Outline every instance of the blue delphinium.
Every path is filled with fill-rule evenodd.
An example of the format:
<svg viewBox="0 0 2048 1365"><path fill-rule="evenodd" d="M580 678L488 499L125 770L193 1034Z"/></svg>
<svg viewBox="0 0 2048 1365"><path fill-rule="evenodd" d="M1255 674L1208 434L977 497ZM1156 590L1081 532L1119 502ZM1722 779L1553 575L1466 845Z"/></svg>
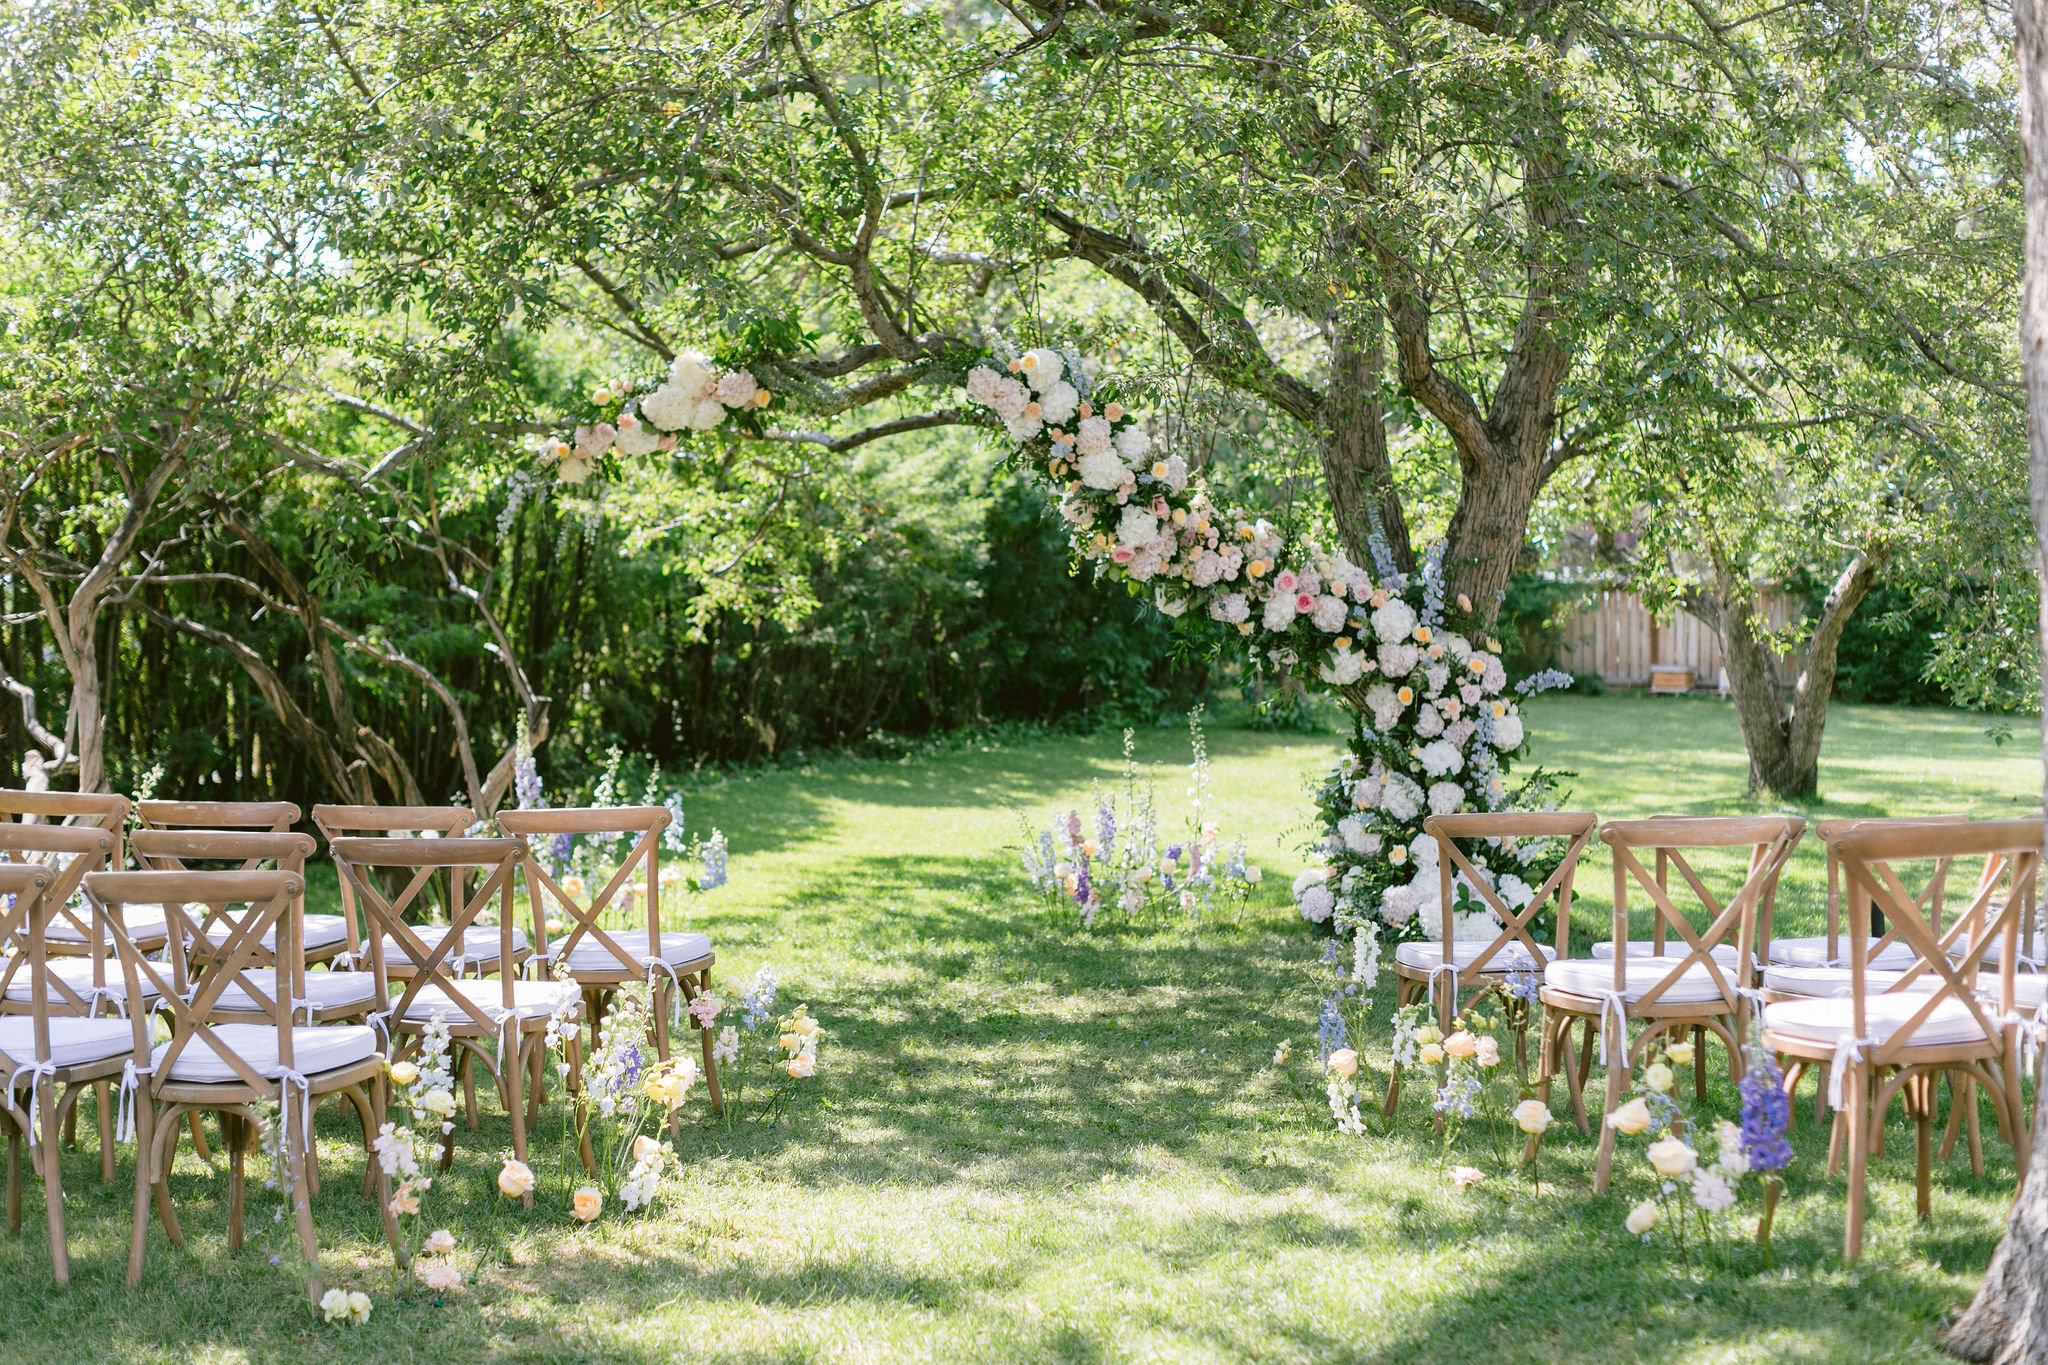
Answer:
<svg viewBox="0 0 2048 1365"><path fill-rule="evenodd" d="M1793 1149L1785 1134L1790 1122L1790 1105L1783 1089L1782 1076L1774 1060L1766 1052L1753 1052L1739 1087L1742 1148L1753 1171L1773 1172L1784 1168L1792 1159Z"/></svg>
<svg viewBox="0 0 2048 1365"><path fill-rule="evenodd" d="M700 889L708 891L724 885L727 880L727 850L722 832L714 831L713 837L702 846L703 871L700 882Z"/></svg>
<svg viewBox="0 0 2048 1365"><path fill-rule="evenodd" d="M1324 1057L1347 1045L1348 1030L1341 1011L1341 998L1334 996L1323 1002L1318 1021L1320 1046Z"/></svg>

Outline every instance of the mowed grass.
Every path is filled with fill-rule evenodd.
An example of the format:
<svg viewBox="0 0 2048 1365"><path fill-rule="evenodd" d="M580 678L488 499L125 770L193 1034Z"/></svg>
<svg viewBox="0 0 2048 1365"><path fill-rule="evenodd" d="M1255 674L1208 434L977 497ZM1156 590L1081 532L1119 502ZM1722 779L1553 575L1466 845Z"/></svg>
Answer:
<svg viewBox="0 0 2048 1365"><path fill-rule="evenodd" d="M1935 1330L1968 1299L2000 1233L2014 1171L1996 1140L1981 1180L1960 1160L1937 1167L1934 1223L1915 1224L1906 1129L1874 1168L1871 1235L1860 1266L1839 1260L1842 1184L1821 1174L1823 1136L1804 1104L1773 1270L1746 1244L1692 1269L1621 1232L1625 1210L1650 1189L1639 1154L1626 1155L1613 1192L1590 1194L1591 1141L1562 1126L1545 1150L1542 1193L1471 1145L1456 1155L1493 1173L1468 1191L1448 1186L1416 1088L1390 1135L1343 1138L1308 1113L1269 1066L1278 1042L1311 1051L1321 943L1284 900L1310 816L1305 783L1339 752L1336 737L1212 732L1217 810L1269 872L1264 903L1236 924L1084 930L1025 894L1015 859L1017 816L1080 805L1119 777L1119 736L1048 739L894 763L828 765L720 783L689 796L692 825L721 825L733 845L731 886L686 908L719 947L721 979L736 989L763 963L781 971L785 1007L807 1001L828 1030L815 1089L775 1128L710 1123L694 1097L683 1188L656 1215L573 1225L552 1153L558 1102L542 1132L538 1208L510 1217L512 1255L436 1306L423 1290L395 1290L373 1215L356 1194L353 1123L322 1113L326 1185L315 1205L328 1279L376 1296L374 1320L358 1330L318 1326L271 1255L272 1193L254 1198L248 1247L225 1251L225 1177L185 1152L173 1182L189 1245L171 1249L155 1226L143 1287L124 1288L130 1162L114 1187L100 1187L89 1134L66 1160L74 1283L51 1287L38 1188L26 1190L24 1233L0 1242L0 1357L44 1361L1021 1361L1931 1361ZM1575 772L1573 805L1609 815L1748 812L1741 745L1724 702L1545 698L1529 708L1537 759ZM1831 721L1822 805L1804 815L2022 811L2038 801L2041 768L2030 736L1995 747L1971 717L1840 707ZM431 1214L472 1248L488 1233L507 1123L490 1113L429 1197ZM1185 736L1168 728L1141 732L1138 751L1177 818L1185 785ZM1824 881L1811 843L1785 881L1781 927L1818 922ZM1589 857L1576 921L1582 936L1604 922L1606 865ZM1734 1099L1723 1077L1709 1108L1726 1114Z"/></svg>

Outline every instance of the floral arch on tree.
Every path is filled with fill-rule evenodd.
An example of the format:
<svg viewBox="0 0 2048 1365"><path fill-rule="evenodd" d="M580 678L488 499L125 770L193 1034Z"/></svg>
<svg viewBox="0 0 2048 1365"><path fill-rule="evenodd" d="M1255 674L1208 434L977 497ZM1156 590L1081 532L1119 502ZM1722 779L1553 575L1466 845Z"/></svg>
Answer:
<svg viewBox="0 0 2048 1365"><path fill-rule="evenodd" d="M1338 696L1355 718L1348 752L1317 786L1321 864L1297 877L1293 895L1305 919L1338 931L1411 937L1428 934L1441 892L1436 842L1421 829L1428 815L1547 806L1552 785L1541 771L1519 782L1508 775L1527 743L1520 702L1534 692L1570 682L1556 669L1513 681L1469 597L1447 600L1441 544L1406 574L1377 536L1370 568L1308 536L1291 537L1251 509L1214 503L1204 480L1123 397L1095 358L1068 347L1015 348L999 343L963 367L964 419L1004 433L1013 459L1045 486L1077 556L1106 578L1147 589L1159 612L1240 648L1250 666ZM660 381L637 391L622 380L591 395L607 412L563 435L543 435L538 454L564 482L583 483L609 459L676 451L691 432L770 436L764 420L776 397L748 369L683 351ZM1493 876L1505 902L1518 910L1554 864L1556 851L1540 841L1473 850L1473 863ZM1491 939L1499 923L1460 874L1455 883L1454 932Z"/></svg>

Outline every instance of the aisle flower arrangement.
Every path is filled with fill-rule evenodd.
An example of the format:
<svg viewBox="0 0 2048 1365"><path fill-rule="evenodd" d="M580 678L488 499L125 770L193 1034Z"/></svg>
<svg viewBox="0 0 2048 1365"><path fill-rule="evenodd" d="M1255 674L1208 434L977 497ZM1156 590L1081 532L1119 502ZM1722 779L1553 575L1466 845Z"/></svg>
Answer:
<svg viewBox="0 0 2048 1365"><path fill-rule="evenodd" d="M1135 754L1135 732L1126 728L1123 738L1124 770L1121 794L1097 791L1093 813L1085 819L1078 809L1054 817L1034 834L1027 826L1021 860L1027 880L1050 907L1071 906L1083 925L1092 926L1105 909L1127 918L1180 916L1200 921L1219 913L1238 914L1262 879L1262 869L1248 861L1243 837L1226 842L1218 825L1210 817L1209 766L1201 706L1190 713L1189 811L1178 834L1162 832L1155 789L1141 780Z"/></svg>

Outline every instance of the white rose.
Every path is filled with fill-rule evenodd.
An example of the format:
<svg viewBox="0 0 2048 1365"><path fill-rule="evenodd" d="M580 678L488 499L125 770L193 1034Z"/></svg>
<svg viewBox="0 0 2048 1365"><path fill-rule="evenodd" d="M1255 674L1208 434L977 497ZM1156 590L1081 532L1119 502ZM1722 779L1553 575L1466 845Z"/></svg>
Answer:
<svg viewBox="0 0 2048 1365"><path fill-rule="evenodd" d="M1627 1217L1625 1225L1630 1234L1640 1236L1645 1235L1657 1224L1659 1213L1658 1207L1654 1201L1646 1199L1633 1208Z"/></svg>

